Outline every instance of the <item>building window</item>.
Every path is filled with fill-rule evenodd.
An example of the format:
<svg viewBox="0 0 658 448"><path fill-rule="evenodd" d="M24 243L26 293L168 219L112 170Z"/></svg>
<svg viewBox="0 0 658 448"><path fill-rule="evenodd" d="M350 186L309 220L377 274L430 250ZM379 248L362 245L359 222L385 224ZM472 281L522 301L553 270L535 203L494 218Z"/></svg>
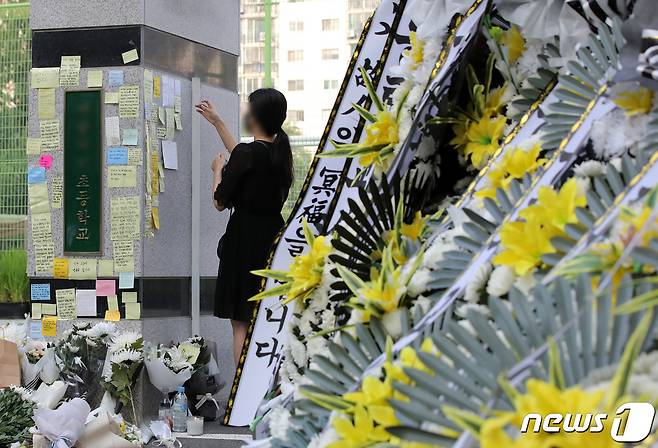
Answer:
<svg viewBox="0 0 658 448"><path fill-rule="evenodd" d="M327 90L334 90L338 89L339 83L339 81L337 80L324 80L324 89Z"/></svg>
<svg viewBox="0 0 658 448"><path fill-rule="evenodd" d="M292 50L288 51L288 61L292 62L295 61L302 61L303 59L303 54L304 54L303 50Z"/></svg>
<svg viewBox="0 0 658 448"><path fill-rule="evenodd" d="M293 21L289 22L289 30L292 32L299 32L304 31L304 22L302 21Z"/></svg>
<svg viewBox="0 0 658 448"><path fill-rule="evenodd" d="M322 59L325 60L335 60L339 59L339 49L335 48L331 48L333 49L323 49L322 52Z"/></svg>
<svg viewBox="0 0 658 448"><path fill-rule="evenodd" d="M293 122L303 122L304 120L304 111L302 110L289 110L287 114L288 119Z"/></svg>
<svg viewBox="0 0 658 448"><path fill-rule="evenodd" d="M337 31L339 28L339 20L337 19L323 19L322 22L322 31Z"/></svg>
<svg viewBox="0 0 658 448"><path fill-rule="evenodd" d="M291 91L299 91L304 90L304 80L289 80L288 83L288 90Z"/></svg>

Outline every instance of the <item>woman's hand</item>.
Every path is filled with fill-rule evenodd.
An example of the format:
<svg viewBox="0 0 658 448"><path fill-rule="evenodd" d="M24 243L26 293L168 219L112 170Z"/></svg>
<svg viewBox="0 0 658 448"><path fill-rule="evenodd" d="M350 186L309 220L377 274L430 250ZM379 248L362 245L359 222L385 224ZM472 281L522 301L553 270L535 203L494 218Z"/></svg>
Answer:
<svg viewBox="0 0 658 448"><path fill-rule="evenodd" d="M195 105L196 110L211 124L217 127L222 121L213 105L207 100L204 100L200 103Z"/></svg>
<svg viewBox="0 0 658 448"><path fill-rule="evenodd" d="M220 152L217 155L213 160L211 166L211 170L216 173L220 173L224 166L226 162L224 154Z"/></svg>

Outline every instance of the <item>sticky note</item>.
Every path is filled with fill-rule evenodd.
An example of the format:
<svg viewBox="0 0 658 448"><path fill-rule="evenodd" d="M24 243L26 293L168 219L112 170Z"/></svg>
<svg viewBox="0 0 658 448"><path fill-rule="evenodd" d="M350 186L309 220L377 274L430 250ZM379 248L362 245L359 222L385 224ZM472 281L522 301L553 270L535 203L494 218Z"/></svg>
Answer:
<svg viewBox="0 0 658 448"><path fill-rule="evenodd" d="M161 95L161 78L160 76L157 76L153 77L153 96L158 99Z"/></svg>
<svg viewBox="0 0 658 448"><path fill-rule="evenodd" d="M135 85L126 85L119 88L119 116L122 118L137 118L139 115L139 107L140 103L139 98L139 86Z"/></svg>
<svg viewBox="0 0 658 448"><path fill-rule="evenodd" d="M63 189L63 177L53 177L51 180L51 202L52 208L56 209L60 209L62 207Z"/></svg>
<svg viewBox="0 0 658 448"><path fill-rule="evenodd" d="M183 129L182 125L182 121L180 113L175 113L174 116L174 118L176 130L181 130Z"/></svg>
<svg viewBox="0 0 658 448"><path fill-rule="evenodd" d="M166 112L164 107L158 107L158 118L160 122L164 125L166 121Z"/></svg>
<svg viewBox="0 0 658 448"><path fill-rule="evenodd" d="M152 218L153 224L156 229L160 229L159 211L158 207L152 207L151 213L152 211Z"/></svg>
<svg viewBox="0 0 658 448"><path fill-rule="evenodd" d="M125 306L125 318L129 320L133 320L140 319L141 315L141 308L140 303L126 303Z"/></svg>
<svg viewBox="0 0 658 448"><path fill-rule="evenodd" d="M105 124L106 146L120 146L120 138L119 117L114 116L110 117L105 117Z"/></svg>
<svg viewBox="0 0 658 448"><path fill-rule="evenodd" d="M124 64L127 64L134 61L138 60L139 58L138 54L137 49L133 49L122 53L122 57Z"/></svg>
<svg viewBox="0 0 658 448"><path fill-rule="evenodd" d="M39 165L46 170L50 169L52 166L53 160L53 156L50 154L42 154L39 159Z"/></svg>
<svg viewBox="0 0 658 448"><path fill-rule="evenodd" d="M92 289L76 289L75 293L76 303L76 313L78 317L97 317L97 306L96 291Z"/></svg>
<svg viewBox="0 0 658 448"><path fill-rule="evenodd" d="M116 294L116 284L115 280L96 280L96 296L112 296Z"/></svg>
<svg viewBox="0 0 658 448"><path fill-rule="evenodd" d="M53 273L54 245L52 240L47 242L45 241L34 246L35 256L35 270L37 274L50 277Z"/></svg>
<svg viewBox="0 0 658 448"><path fill-rule="evenodd" d="M119 289L133 289L134 287L134 272L120 272L119 275Z"/></svg>
<svg viewBox="0 0 658 448"><path fill-rule="evenodd" d="M42 315L42 304L38 303L33 303L31 309L31 315L32 319L41 319Z"/></svg>
<svg viewBox="0 0 658 448"><path fill-rule="evenodd" d="M55 88L48 88L46 89L38 89L38 118L41 120L49 120L54 119L56 115L55 106Z"/></svg>
<svg viewBox="0 0 658 448"><path fill-rule="evenodd" d="M31 88L35 89L50 88L54 88L59 87L59 67L48 67L44 68L31 68Z"/></svg>
<svg viewBox="0 0 658 448"><path fill-rule="evenodd" d="M32 214L30 218L31 224L32 237L34 245L38 246L44 243L48 243L52 241L52 234L51 213L41 213L37 214Z"/></svg>
<svg viewBox="0 0 658 448"><path fill-rule="evenodd" d="M108 321L112 321L116 322L120 321L120 314L119 310L111 310L107 309L105 315L105 320Z"/></svg>
<svg viewBox="0 0 658 448"><path fill-rule="evenodd" d="M110 87L118 87L123 86L124 82L124 72L121 70L110 70L108 76L108 82Z"/></svg>
<svg viewBox="0 0 658 448"><path fill-rule="evenodd" d="M57 308L56 304L47 303L49 304L44 303L43 305L42 303L42 315L57 315Z"/></svg>
<svg viewBox="0 0 658 448"><path fill-rule="evenodd" d="M130 273L134 272L134 262L133 241L113 241L114 267L115 272L124 273Z"/></svg>
<svg viewBox="0 0 658 448"><path fill-rule="evenodd" d="M33 214L42 213L46 213L50 212L50 204L48 201L48 186L44 183L40 184L28 184L27 189L27 195L31 210Z"/></svg>
<svg viewBox="0 0 658 448"><path fill-rule="evenodd" d="M174 79L170 77L164 76L162 78L162 105L165 107L174 107L175 86Z"/></svg>
<svg viewBox="0 0 658 448"><path fill-rule="evenodd" d="M68 279L69 271L69 260L62 258L55 258L53 262L53 270L54 278L61 279Z"/></svg>
<svg viewBox="0 0 658 448"><path fill-rule="evenodd" d="M81 280L88 279L96 279L97 267L97 259L88 259L72 258L68 259L69 263L69 279Z"/></svg>
<svg viewBox="0 0 658 448"><path fill-rule="evenodd" d="M36 138L28 137L27 140L27 144L26 151L28 155L35 155L40 153L41 151L41 142L40 138Z"/></svg>
<svg viewBox="0 0 658 448"><path fill-rule="evenodd" d="M125 303L136 303L138 299L137 294L137 292L133 291L126 291L122 293L122 302Z"/></svg>
<svg viewBox="0 0 658 448"><path fill-rule="evenodd" d="M174 114L174 110L171 108L167 108L165 109L166 113L166 124L165 122L166 128L166 134L165 136L167 140L172 140L174 137L175 129Z"/></svg>
<svg viewBox="0 0 658 448"><path fill-rule="evenodd" d="M107 183L109 188L135 188L137 183L137 172L135 166L108 166L108 172Z"/></svg>
<svg viewBox="0 0 658 448"><path fill-rule="evenodd" d="M118 309L118 300L116 295L112 295L107 297L108 309L109 310L117 311Z"/></svg>
<svg viewBox="0 0 658 448"><path fill-rule="evenodd" d="M164 168L166 169L177 170L178 168L177 143L173 141L163 140L162 143L162 149Z"/></svg>
<svg viewBox="0 0 658 448"><path fill-rule="evenodd" d="M128 164L131 165L140 166L144 163L143 162L142 148L128 148Z"/></svg>
<svg viewBox="0 0 658 448"><path fill-rule="evenodd" d="M46 182L46 172L45 168L40 166L41 167L28 167L28 176L27 180L28 184L38 184Z"/></svg>
<svg viewBox="0 0 658 448"><path fill-rule="evenodd" d="M42 336L47 337L57 337L57 316L44 316L41 322L42 326Z"/></svg>
<svg viewBox="0 0 658 448"><path fill-rule="evenodd" d="M114 277L114 260L110 259L111 260L98 260L98 277Z"/></svg>
<svg viewBox="0 0 658 448"><path fill-rule="evenodd" d="M81 56L61 56L61 62L59 75L59 81L61 86L79 86L79 79L81 60Z"/></svg>
<svg viewBox="0 0 658 448"><path fill-rule="evenodd" d="M41 151L47 151L58 150L60 143L60 128L58 118L53 120L44 120L40 121L40 135Z"/></svg>
<svg viewBox="0 0 658 448"><path fill-rule="evenodd" d="M55 291L58 316L61 320L76 319L76 290L73 288L69 288L67 289L59 289Z"/></svg>
<svg viewBox="0 0 658 448"><path fill-rule="evenodd" d="M105 92L104 99L104 103L107 104L118 104L119 100L119 93L117 92Z"/></svg>
<svg viewBox="0 0 658 448"><path fill-rule="evenodd" d="M128 128L130 129L123 129L122 142L123 145L132 146L136 146L138 143L138 129L134 129Z"/></svg>
<svg viewBox="0 0 658 448"><path fill-rule="evenodd" d="M129 197L123 197L111 198L110 202L111 232L111 241L132 240L136 239L140 236L141 204L139 196L133 196Z"/></svg>
<svg viewBox="0 0 658 448"><path fill-rule="evenodd" d="M29 331L28 335L30 339L43 339L42 330L42 323L39 319L35 321L31 321L29 327Z"/></svg>
<svg viewBox="0 0 658 448"><path fill-rule="evenodd" d="M103 83L103 70L91 70L87 72L87 87L90 88L98 87L102 87Z"/></svg>
<svg viewBox="0 0 658 448"><path fill-rule="evenodd" d="M31 301L50 301L51 298L50 285L51 284L46 283L42 284L30 284L31 296Z"/></svg>
<svg viewBox="0 0 658 448"><path fill-rule="evenodd" d="M107 165L128 165L128 148L124 147L111 147L107 149L106 160Z"/></svg>

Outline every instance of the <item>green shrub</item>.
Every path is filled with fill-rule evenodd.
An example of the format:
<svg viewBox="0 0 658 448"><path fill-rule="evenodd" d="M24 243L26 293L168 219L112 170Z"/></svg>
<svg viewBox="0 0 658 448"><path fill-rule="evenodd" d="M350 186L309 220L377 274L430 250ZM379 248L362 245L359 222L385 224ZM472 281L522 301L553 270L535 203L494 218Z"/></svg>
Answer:
<svg viewBox="0 0 658 448"><path fill-rule="evenodd" d="M27 263L27 256L25 251L17 249L3 252L0 252L0 302L22 302L27 300L28 294L28 278L26 273Z"/></svg>

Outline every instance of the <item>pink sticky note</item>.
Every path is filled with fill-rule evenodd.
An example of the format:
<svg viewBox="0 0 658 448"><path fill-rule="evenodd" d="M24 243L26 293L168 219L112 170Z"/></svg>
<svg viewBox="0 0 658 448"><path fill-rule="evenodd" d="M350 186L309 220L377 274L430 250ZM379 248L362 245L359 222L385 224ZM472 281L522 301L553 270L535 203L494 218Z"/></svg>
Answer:
<svg viewBox="0 0 658 448"><path fill-rule="evenodd" d="M96 280L96 296L112 296L116 295L116 280Z"/></svg>
<svg viewBox="0 0 658 448"><path fill-rule="evenodd" d="M53 156L49 154L44 154L40 156L39 162L40 166L46 169L50 169L52 165L53 161Z"/></svg>

